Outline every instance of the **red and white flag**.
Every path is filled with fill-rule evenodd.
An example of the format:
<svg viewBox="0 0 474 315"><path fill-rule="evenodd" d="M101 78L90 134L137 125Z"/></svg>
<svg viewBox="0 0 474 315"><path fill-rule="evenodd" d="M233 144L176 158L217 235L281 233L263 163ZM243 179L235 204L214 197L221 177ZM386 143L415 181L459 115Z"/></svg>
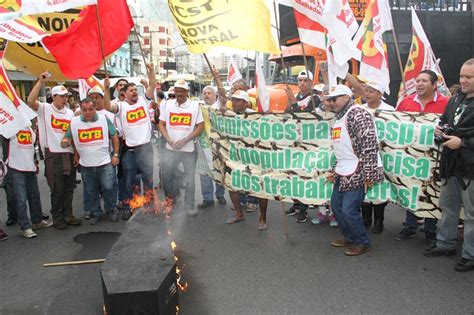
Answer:
<svg viewBox="0 0 474 315"><path fill-rule="evenodd" d="M78 79L79 91L80 98L81 100L87 97L88 90L96 86L98 86L103 90L104 90L104 86L103 85L99 79L93 75L90 78L86 79Z"/></svg>
<svg viewBox="0 0 474 315"><path fill-rule="evenodd" d="M402 80L398 96L398 103L406 96L413 94L416 90L415 83L416 78L421 71L426 70L431 70L438 74L438 85L444 86L444 90L448 90L441 71L437 62L429 41L426 35L414 9L412 8L411 16L412 18L412 28L413 32L410 52L404 71L404 80ZM406 88L404 88L403 81L405 82Z"/></svg>
<svg viewBox="0 0 474 315"><path fill-rule="evenodd" d="M237 65L233 57L231 55L228 70L227 81L230 86L238 80L242 79L242 74L241 74Z"/></svg>
<svg viewBox="0 0 474 315"><path fill-rule="evenodd" d="M386 45L383 39L383 33L393 29L393 24L388 0L367 0L366 13L365 17L353 40L357 45L361 52L360 59L360 76L365 79L378 82L382 84L386 93L389 94L389 88L390 78L388 64L388 59Z"/></svg>
<svg viewBox="0 0 474 315"><path fill-rule="evenodd" d="M0 135L9 138L17 133L22 128L28 124L30 120L36 117L36 113L29 108L21 99L17 94L16 91L11 83L3 66L3 57L6 46L6 41L2 41L0 47Z"/></svg>
<svg viewBox="0 0 474 315"><path fill-rule="evenodd" d="M259 56L257 55L255 61L256 59L256 77L257 97L257 101L258 111L261 112L267 112L270 108L270 97L267 88L265 79L262 68L262 64Z"/></svg>

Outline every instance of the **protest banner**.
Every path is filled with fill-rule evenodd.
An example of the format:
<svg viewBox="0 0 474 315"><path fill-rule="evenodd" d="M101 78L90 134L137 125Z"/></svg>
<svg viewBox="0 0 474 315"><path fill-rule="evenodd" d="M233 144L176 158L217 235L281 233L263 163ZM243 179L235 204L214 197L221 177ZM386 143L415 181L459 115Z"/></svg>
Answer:
<svg viewBox="0 0 474 315"><path fill-rule="evenodd" d="M209 107L208 119L211 126L209 134L213 158L211 169L213 178L230 190L247 192L253 196L290 202L299 201L306 204L321 205L330 199L333 185L325 179L336 160L331 147L332 132L333 113L314 114L310 113L272 114L264 115L257 113L237 115L229 110L224 114ZM375 119L380 145L380 151L385 171L385 181L375 185L368 190L365 200L379 203L387 201L395 203L412 211L424 210L425 216L439 215L438 207L439 185L434 179L438 148L434 145L435 114L375 111Z"/></svg>

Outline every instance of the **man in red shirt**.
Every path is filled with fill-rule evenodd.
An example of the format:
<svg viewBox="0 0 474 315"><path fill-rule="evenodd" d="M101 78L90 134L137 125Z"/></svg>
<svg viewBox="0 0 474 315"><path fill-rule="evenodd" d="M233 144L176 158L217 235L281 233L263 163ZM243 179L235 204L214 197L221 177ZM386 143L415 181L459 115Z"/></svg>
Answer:
<svg viewBox="0 0 474 315"><path fill-rule="evenodd" d="M397 108L397 111L419 112L428 113L435 113L442 114L449 100L449 99L441 94L437 90L437 77L436 73L430 70L423 70L418 75L416 79L416 93L413 94L404 98Z"/></svg>
<svg viewBox="0 0 474 315"><path fill-rule="evenodd" d="M449 99L441 94L437 91L437 77L436 73L430 70L423 70L418 75L416 79L416 93L410 96L404 98L397 108L397 111L419 112L443 114ZM406 213L406 219L404 227L400 233L396 235L395 240L406 240L416 236L417 224L417 217L411 212L407 210ZM425 218L424 223L425 236L429 245L433 245L436 244L436 225L438 220L434 218Z"/></svg>

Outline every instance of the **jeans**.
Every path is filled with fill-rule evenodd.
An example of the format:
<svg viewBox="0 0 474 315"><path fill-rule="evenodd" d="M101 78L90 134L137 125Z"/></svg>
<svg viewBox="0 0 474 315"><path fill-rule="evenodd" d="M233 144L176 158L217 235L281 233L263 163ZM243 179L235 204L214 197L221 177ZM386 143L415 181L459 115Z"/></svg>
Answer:
<svg viewBox="0 0 474 315"><path fill-rule="evenodd" d="M417 231L417 222L418 218L416 215L411 212L407 210L406 212L406 216L405 227L413 231ZM425 232L431 232L435 233L436 231L436 227L438 220L435 218L425 218L424 221L424 228Z"/></svg>
<svg viewBox="0 0 474 315"><path fill-rule="evenodd" d="M457 236L460 210L463 204L465 213L464 226L464 240L463 244L462 257L467 259L474 260L474 185L472 181L465 191L461 187L458 181L455 177L450 177L446 182L446 184L441 186L441 190L439 200L439 206L442 211L442 215L440 227L437 236L437 247L441 249L455 249L457 242ZM465 184L469 181L465 179Z"/></svg>
<svg viewBox="0 0 474 315"><path fill-rule="evenodd" d="M31 223L39 223L42 219L42 212L40 195L38 186L37 177L35 172L22 172L9 168L8 172L11 177L13 188L15 195L15 201L18 220L21 230L29 229L32 227ZM27 210L27 201L29 206L31 221L28 217Z"/></svg>
<svg viewBox="0 0 474 315"><path fill-rule="evenodd" d="M150 142L136 147L131 150L126 151L123 156L122 165L125 189L124 190L124 200L131 200L133 197L134 188L136 181L137 172L141 174L142 179L145 192L147 192L153 189L153 148ZM124 209L130 210L130 206L127 201L124 205Z"/></svg>
<svg viewBox="0 0 474 315"><path fill-rule="evenodd" d="M359 211L365 197L364 186L357 189L343 192L339 191L340 184L339 180L336 180L333 190L331 200L331 207L338 223L338 226L341 232L348 241L360 246L370 246L370 242Z"/></svg>
<svg viewBox="0 0 474 315"><path fill-rule="evenodd" d="M197 156L196 151L190 152L172 151L165 148L164 147L160 161L162 166L161 171L163 187L166 196L174 199L176 196L176 188L173 179L176 175L180 162L183 164L185 180L185 197L184 199L186 208L190 209L194 208L195 180L195 171Z"/></svg>
<svg viewBox="0 0 474 315"><path fill-rule="evenodd" d="M8 218L16 221L18 217L17 214L14 189L13 190L13 185L12 181L11 176L8 172L5 179L5 189L7 201L7 208Z"/></svg>
<svg viewBox="0 0 474 315"><path fill-rule="evenodd" d="M84 205L84 209L86 209L94 216L98 217L102 215L102 212L100 208L100 192L102 192L104 200L104 207L106 212L110 213L116 209L117 197L116 173L113 167L110 163L105 165L96 167L81 167L81 173L83 181L84 191L83 201Z"/></svg>
<svg viewBox="0 0 474 315"><path fill-rule="evenodd" d="M200 175L201 189L204 202L205 201L213 201L214 199L213 195L214 193L214 181L208 176L204 175ZM217 198L224 197L224 195L225 191L223 186L217 183L215 183L215 195Z"/></svg>

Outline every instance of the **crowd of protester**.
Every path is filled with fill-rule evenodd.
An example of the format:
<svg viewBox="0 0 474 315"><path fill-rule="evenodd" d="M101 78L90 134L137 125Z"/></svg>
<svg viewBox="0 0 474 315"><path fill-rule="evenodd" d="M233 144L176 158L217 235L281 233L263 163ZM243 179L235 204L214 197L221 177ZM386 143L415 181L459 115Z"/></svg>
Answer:
<svg viewBox="0 0 474 315"><path fill-rule="evenodd" d="M24 238L37 237L35 230L52 226L58 230L80 225L83 221L73 215L72 201L76 185L76 171L81 171L84 219L95 225L105 218L115 223L119 218L127 220L132 216L130 202L137 193L150 194L147 206L153 204L154 149L151 143L154 127L160 131L159 166L160 180L168 206L177 205L184 187L183 206L191 217L197 215L198 211L215 205L214 195L219 205L226 205L225 188L207 175L200 175L202 202L195 207L195 177L200 139L203 135L204 125L201 104L190 99L188 82L179 80L165 93L156 91L156 78L150 63L145 95L140 97L136 85L121 79L112 87L115 98L111 99L110 79L104 79L104 90L97 86L89 90L87 99L68 105L69 92L63 85L52 87L52 103L38 102L38 95L48 79L47 73L42 74L28 97L27 103L38 115L37 120L9 139L2 138L4 162L9 168L4 182L7 198L7 227L18 223ZM474 189L470 182L474 177L474 59L468 59L460 69L460 84L450 87L451 97L442 95L438 90L438 75L430 70L421 71L416 78L416 93L405 97L396 107L384 102L384 88L379 82L365 81L348 73L345 83L331 87L320 85L313 86L314 74L305 69L297 75L299 92L295 95L288 87L286 92L288 99L287 112L314 112L331 111L335 113L334 125L340 132L332 136L336 164L326 180L334 182L331 201L318 207L312 224L328 223L339 229L344 237L332 242L333 247L347 247L345 255L356 256L370 251L370 233L382 233L386 203L364 203L367 188L384 179L383 169L373 114L375 110L416 112L441 114L434 134L442 138L442 152L439 167L442 184L438 207L443 211L441 220L417 217L415 213L407 210L401 231L394 238L401 241L416 237L419 224L424 221L424 232L428 245L424 255L430 257L456 255L460 209L464 208L462 257L455 267L457 271L474 270ZM203 104L223 111L230 110L240 114L258 111L256 99L249 95L246 81L236 81L228 94L214 69L217 87L207 86L202 90ZM245 212L259 211L258 230L262 231L268 228L266 217L268 200L229 190L233 213L226 224L235 224L245 220ZM37 179L40 156L44 156L44 171L50 191L52 221L43 211ZM298 223L306 223L310 206L296 201L285 213L290 216L294 215ZM6 233L0 229L0 239L7 239ZM321 66L323 79L328 76Z"/></svg>

